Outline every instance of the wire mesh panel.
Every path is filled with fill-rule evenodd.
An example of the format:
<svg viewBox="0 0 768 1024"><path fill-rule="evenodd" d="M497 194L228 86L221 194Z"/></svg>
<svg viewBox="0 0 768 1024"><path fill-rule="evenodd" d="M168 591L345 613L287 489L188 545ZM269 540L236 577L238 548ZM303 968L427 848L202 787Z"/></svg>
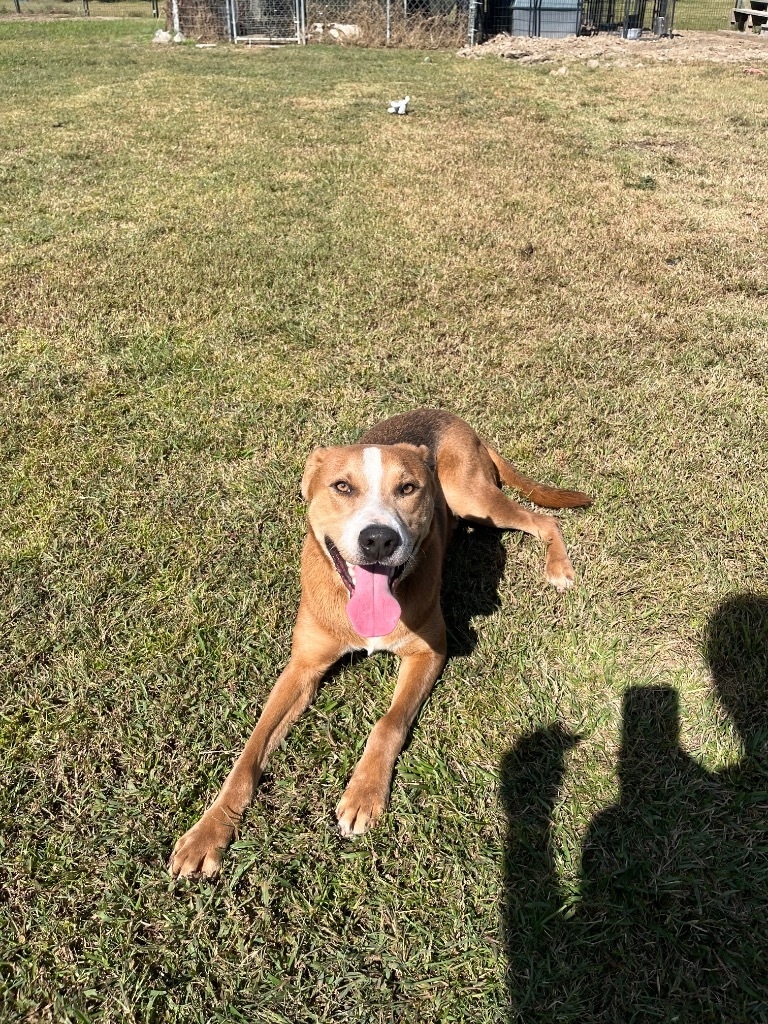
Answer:
<svg viewBox="0 0 768 1024"><path fill-rule="evenodd" d="M648 31L658 35L669 34L673 29L675 0L625 0L622 20L619 26L623 35L628 36Z"/></svg>
<svg viewBox="0 0 768 1024"><path fill-rule="evenodd" d="M0 0L0 16L20 15L20 20L26 16L49 17L84 17L89 16L105 18L156 18L160 16L164 0Z"/></svg>
<svg viewBox="0 0 768 1024"><path fill-rule="evenodd" d="M470 0L469 22L468 27L470 44L500 33L522 36L556 37L576 34L615 33L634 38L644 38L694 30L713 31L741 28L746 31L768 31L768 0ZM739 17L744 22L742 7L753 8L745 25L739 25Z"/></svg>
<svg viewBox="0 0 768 1024"><path fill-rule="evenodd" d="M714 31L729 29L731 22L733 9L737 7L749 6L749 3L743 4L737 0L677 0L674 22L675 30L692 30Z"/></svg>
<svg viewBox="0 0 768 1024"><path fill-rule="evenodd" d="M730 0L674 0L477 0L474 20L471 8L469 30L470 42L502 33L514 35L554 38L603 32L617 33L631 38L672 35L673 29L700 27L689 23L689 17L679 18L676 12L683 8L684 16L695 3L696 17L702 22L711 16L703 14L707 5L719 12L712 20L718 23L711 27L727 27ZM768 5L768 0L754 0Z"/></svg>
<svg viewBox="0 0 768 1024"><path fill-rule="evenodd" d="M231 37L235 40L301 41L303 34L301 10L304 6L293 0L229 0L229 14L231 22Z"/></svg>
<svg viewBox="0 0 768 1024"><path fill-rule="evenodd" d="M228 39L232 41L263 42L304 42L306 25L304 0L167 0L167 28L172 32L180 31L186 38L209 39Z"/></svg>
<svg viewBox="0 0 768 1024"><path fill-rule="evenodd" d="M307 13L308 41L333 41L373 46L395 45L422 48L448 48L465 44L467 37L467 25L470 0L309 0Z"/></svg>
<svg viewBox="0 0 768 1024"><path fill-rule="evenodd" d="M616 31L623 21L623 0L585 0L583 12L583 20L582 29L591 34L599 32Z"/></svg>
<svg viewBox="0 0 768 1024"><path fill-rule="evenodd" d="M557 38L579 34L582 22L582 0L485 0L481 13L482 21L482 33L485 37L504 32L512 35Z"/></svg>
<svg viewBox="0 0 768 1024"><path fill-rule="evenodd" d="M227 39L231 38L231 27L226 0L167 0L166 9L166 29L172 33L181 32L187 39L210 40Z"/></svg>

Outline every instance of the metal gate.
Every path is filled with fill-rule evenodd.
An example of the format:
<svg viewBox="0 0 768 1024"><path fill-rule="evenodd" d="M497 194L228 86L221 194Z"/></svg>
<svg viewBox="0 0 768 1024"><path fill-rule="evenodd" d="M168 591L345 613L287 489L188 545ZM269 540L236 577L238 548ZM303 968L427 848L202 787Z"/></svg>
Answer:
<svg viewBox="0 0 768 1024"><path fill-rule="evenodd" d="M601 32L617 33L630 38L638 38L645 32L656 36L671 35L674 22L676 0L470 0L469 29L470 45L502 32L517 36L536 36L553 38Z"/></svg>
<svg viewBox="0 0 768 1024"><path fill-rule="evenodd" d="M230 35L233 42L261 43L306 42L306 0L226 0Z"/></svg>

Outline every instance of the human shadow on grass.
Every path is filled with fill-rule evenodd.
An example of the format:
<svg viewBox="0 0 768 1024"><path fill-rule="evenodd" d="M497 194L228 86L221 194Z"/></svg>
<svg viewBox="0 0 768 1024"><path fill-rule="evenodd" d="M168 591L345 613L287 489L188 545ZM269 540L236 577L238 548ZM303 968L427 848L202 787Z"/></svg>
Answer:
<svg viewBox="0 0 768 1024"><path fill-rule="evenodd" d="M537 730L505 755L501 768L501 797L509 822L504 868L503 932L508 962L509 1020L526 1024L565 1022L717 1024L768 1020L768 598L747 594L731 597L716 609L708 628L707 655L718 696L741 736L744 755L736 765L710 773L681 748L677 691L668 687L629 688L624 697L618 803L593 818L583 845L579 899L573 908L566 908L552 857L552 822L563 779L566 755L577 739L558 726Z"/></svg>

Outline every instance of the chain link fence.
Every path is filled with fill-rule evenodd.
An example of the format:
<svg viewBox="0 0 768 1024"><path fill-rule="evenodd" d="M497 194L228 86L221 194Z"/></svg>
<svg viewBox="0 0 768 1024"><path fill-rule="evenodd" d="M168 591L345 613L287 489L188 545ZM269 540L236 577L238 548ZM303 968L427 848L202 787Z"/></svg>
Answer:
<svg viewBox="0 0 768 1024"><path fill-rule="evenodd" d="M556 38L579 34L612 33L642 36L692 30L713 31L734 29L734 9L755 7L756 18L740 19L746 31L768 30L768 16L758 16L768 8L768 0L0 0L0 16L156 18L171 32L181 31L186 38L205 41L230 40L242 42L326 42L373 46L389 45L422 48L448 48L486 39L499 33Z"/></svg>
<svg viewBox="0 0 768 1024"><path fill-rule="evenodd" d="M116 18L165 18L164 0L0 0L0 16L13 15L44 17L86 17L90 16Z"/></svg>
<svg viewBox="0 0 768 1024"><path fill-rule="evenodd" d="M691 30L712 31L725 30L732 27L732 12L736 6L740 7L745 5L734 0L677 0L676 4L674 25L675 29L680 31Z"/></svg>
<svg viewBox="0 0 768 1024"><path fill-rule="evenodd" d="M308 39L319 41L334 40L375 46L382 45L408 46L416 48L448 48L466 43L470 0L354 0L308 0Z"/></svg>
<svg viewBox="0 0 768 1024"><path fill-rule="evenodd" d="M264 42L326 42L370 46L394 45L428 49L458 47L466 43L470 0L168 0L168 31L181 31L186 38L207 39L227 39L254 44Z"/></svg>

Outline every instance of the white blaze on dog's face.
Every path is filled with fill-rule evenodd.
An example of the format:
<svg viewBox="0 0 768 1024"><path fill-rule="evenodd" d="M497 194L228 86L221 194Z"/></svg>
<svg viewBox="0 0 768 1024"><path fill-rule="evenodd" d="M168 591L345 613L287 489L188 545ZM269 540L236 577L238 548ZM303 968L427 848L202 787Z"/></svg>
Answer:
<svg viewBox="0 0 768 1024"><path fill-rule="evenodd" d="M348 613L353 625L362 636L385 636L396 624L400 610L391 592L407 568L407 563L429 531L433 516L435 485L428 448L404 444L383 446L354 446L318 449L309 456L302 482L302 492L309 505L308 518L310 527L350 594Z"/></svg>

